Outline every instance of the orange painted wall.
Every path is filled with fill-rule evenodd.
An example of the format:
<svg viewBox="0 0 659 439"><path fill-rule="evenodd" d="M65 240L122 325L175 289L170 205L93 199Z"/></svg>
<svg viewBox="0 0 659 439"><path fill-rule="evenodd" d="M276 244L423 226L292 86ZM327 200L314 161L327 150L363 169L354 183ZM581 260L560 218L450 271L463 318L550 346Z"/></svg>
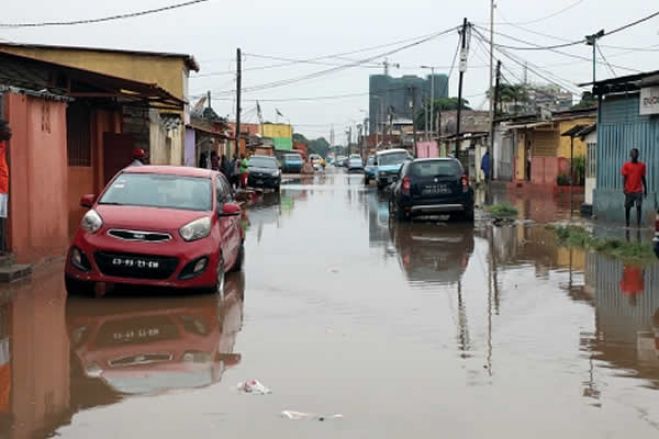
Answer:
<svg viewBox="0 0 659 439"><path fill-rule="evenodd" d="M68 191L67 195L68 217L68 233L72 237L86 210L80 207L80 199L82 195L91 193L98 194L102 191L104 182L103 167L103 134L107 132L114 133L121 133L121 115L120 110L115 111L107 110L93 110L91 117L91 150L92 166L87 167L81 166L68 166Z"/></svg>
<svg viewBox="0 0 659 439"><path fill-rule="evenodd" d="M9 146L10 170L9 237L10 248L19 262L35 262L45 257L63 255L68 241L66 126L66 103L18 94L10 93L6 96L7 118L14 134Z"/></svg>

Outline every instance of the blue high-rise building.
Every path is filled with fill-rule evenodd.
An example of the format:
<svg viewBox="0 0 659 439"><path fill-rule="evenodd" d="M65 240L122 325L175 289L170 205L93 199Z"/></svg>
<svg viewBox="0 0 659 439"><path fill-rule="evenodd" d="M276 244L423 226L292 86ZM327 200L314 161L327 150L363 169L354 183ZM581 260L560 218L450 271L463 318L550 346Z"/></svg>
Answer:
<svg viewBox="0 0 659 439"><path fill-rule="evenodd" d="M387 125L390 117L397 119L413 119L413 101L415 100L417 112L423 109L424 104L429 102L433 81L434 83L434 99L447 98L449 94L448 85L448 77L444 74L428 75L425 79L414 75L408 75L397 78L381 74L379 75L371 75L369 79L369 127L370 133L383 133L383 126Z"/></svg>

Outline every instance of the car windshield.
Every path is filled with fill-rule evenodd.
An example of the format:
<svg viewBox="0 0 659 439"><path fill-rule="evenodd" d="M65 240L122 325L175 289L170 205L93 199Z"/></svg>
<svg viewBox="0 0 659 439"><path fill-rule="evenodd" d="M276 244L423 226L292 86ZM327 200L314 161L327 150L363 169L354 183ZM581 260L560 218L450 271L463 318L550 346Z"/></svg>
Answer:
<svg viewBox="0 0 659 439"><path fill-rule="evenodd" d="M249 167L262 168L277 169L278 167L276 160L272 158L264 157L252 157L249 162Z"/></svg>
<svg viewBox="0 0 659 439"><path fill-rule="evenodd" d="M287 160L290 161L302 161L302 157L300 155L296 154L287 154L283 157Z"/></svg>
<svg viewBox="0 0 659 439"><path fill-rule="evenodd" d="M379 165L396 165L401 164L408 158L408 154L404 152L395 153L385 154L381 155L378 159Z"/></svg>
<svg viewBox="0 0 659 439"><path fill-rule="evenodd" d="M448 176L452 177L454 176L458 177L462 175L462 170L459 164L452 160L434 160L432 161L424 161L412 163L409 169L409 174L416 177L444 177Z"/></svg>
<svg viewBox="0 0 659 439"><path fill-rule="evenodd" d="M211 181L206 178L185 177L174 175L129 173L123 173L114 180L98 204L105 205L119 205L151 207L198 211L212 211Z"/></svg>

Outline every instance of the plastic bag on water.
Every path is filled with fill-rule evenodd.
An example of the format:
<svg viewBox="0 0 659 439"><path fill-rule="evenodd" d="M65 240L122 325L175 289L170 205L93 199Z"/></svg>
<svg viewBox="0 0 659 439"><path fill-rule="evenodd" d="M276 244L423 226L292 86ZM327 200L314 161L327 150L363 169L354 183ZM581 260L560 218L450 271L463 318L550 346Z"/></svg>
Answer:
<svg viewBox="0 0 659 439"><path fill-rule="evenodd" d="M340 414L328 415L320 415L309 413L290 410L285 410L281 412L281 416L288 419L293 420L315 420L321 422L328 420L340 419L344 417L344 416Z"/></svg>
<svg viewBox="0 0 659 439"><path fill-rule="evenodd" d="M242 393L260 395L264 395L272 393L272 391L257 380L254 379L242 382L237 385L238 390L242 392Z"/></svg>

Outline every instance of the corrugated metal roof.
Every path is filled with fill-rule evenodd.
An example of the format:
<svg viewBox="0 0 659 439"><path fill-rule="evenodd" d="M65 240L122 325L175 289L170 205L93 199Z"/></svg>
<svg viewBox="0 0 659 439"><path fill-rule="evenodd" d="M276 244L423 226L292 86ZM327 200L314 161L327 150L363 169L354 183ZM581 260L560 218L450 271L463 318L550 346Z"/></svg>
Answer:
<svg viewBox="0 0 659 439"><path fill-rule="evenodd" d="M12 87L18 87L37 92L47 92L74 98L115 98L124 102L136 102L145 103L151 106L179 110L183 109L185 102L177 98L155 84L146 83L99 73L2 51L0 46L0 85Z"/></svg>
<svg viewBox="0 0 659 439"><path fill-rule="evenodd" d="M119 53L140 56L147 56L173 58L183 59L190 70L198 72L200 68L196 60L192 55L177 53L165 52L143 51L124 49L102 48L83 46L72 46L52 45L36 44L7 42L1 42L0 49L3 47L11 47L31 49L59 50L70 51L84 51L106 53Z"/></svg>

